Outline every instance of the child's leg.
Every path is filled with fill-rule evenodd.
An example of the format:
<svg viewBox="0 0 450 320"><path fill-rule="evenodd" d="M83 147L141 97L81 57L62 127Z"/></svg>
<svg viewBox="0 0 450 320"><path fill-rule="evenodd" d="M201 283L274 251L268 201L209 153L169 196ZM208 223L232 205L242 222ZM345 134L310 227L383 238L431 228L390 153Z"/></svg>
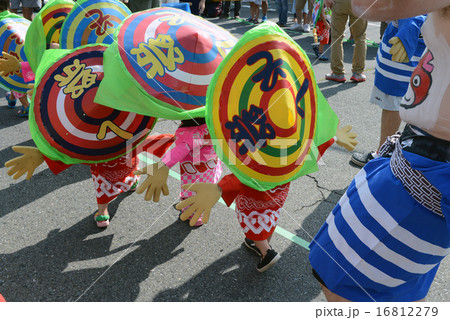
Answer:
<svg viewBox="0 0 450 320"><path fill-rule="evenodd" d="M270 242L272 235L270 235L268 239L260 241L254 241L254 242L256 246L260 251L262 255L262 257L263 259L266 255L268 250L271 249L269 242Z"/></svg>
<svg viewBox="0 0 450 320"><path fill-rule="evenodd" d="M263 16L267 16L268 6L268 2L266 1L262 1L261 5L261 9L263 14Z"/></svg>
<svg viewBox="0 0 450 320"><path fill-rule="evenodd" d="M322 54L324 49L324 44L320 43L319 46L319 54Z"/></svg>
<svg viewBox="0 0 450 320"><path fill-rule="evenodd" d="M108 211L108 205L107 203L105 204L98 203L98 210L94 215L94 219L96 223L97 227L102 228L106 227L109 225L109 221L110 217Z"/></svg>
<svg viewBox="0 0 450 320"><path fill-rule="evenodd" d="M22 104L24 107L28 109L28 108L30 105L30 104L26 95L25 95L21 97L20 96L19 100Z"/></svg>
<svg viewBox="0 0 450 320"><path fill-rule="evenodd" d="M254 241L256 246L260 251L261 253L261 257L259 262L257 266L257 271L262 272L266 271L267 270L273 266L281 257L281 255L274 250L273 250L269 244L272 234L265 240L259 241Z"/></svg>
<svg viewBox="0 0 450 320"><path fill-rule="evenodd" d="M259 6L254 3L255 2L250 2L250 10L251 18L253 19L257 19L259 15Z"/></svg>
<svg viewBox="0 0 450 320"><path fill-rule="evenodd" d="M308 19L307 18L308 13L303 11L302 14L303 20L303 24L307 24ZM306 4L307 6L307 3Z"/></svg>
<svg viewBox="0 0 450 320"><path fill-rule="evenodd" d="M238 195L235 200L237 217L239 223L246 237L244 241L245 246L262 255L256 269L260 272L264 272L272 266L280 259L281 255L271 248L269 243L275 230L282 206L283 206L289 191L290 183L279 186L271 190L270 197L266 192L258 191L252 192L248 191ZM251 248L253 243L258 250Z"/></svg>
<svg viewBox="0 0 450 320"><path fill-rule="evenodd" d="M23 117L27 117L28 116L30 103L29 103L27 95L25 94L19 98L20 103L21 101L22 106L21 110L18 111L18 115Z"/></svg>
<svg viewBox="0 0 450 320"><path fill-rule="evenodd" d="M90 164L90 169L93 180L97 200L98 210L94 216L96 222L98 227L107 227L109 224L109 220L108 203L117 197L122 192L130 191L133 185L138 181L138 177L132 173L137 170L138 162L138 157L131 157L123 156L117 159L102 163Z"/></svg>
<svg viewBox="0 0 450 320"><path fill-rule="evenodd" d="M7 92L6 97L8 103L8 107L11 108L15 108L16 104L16 99L14 94L11 90L10 92Z"/></svg>
<svg viewBox="0 0 450 320"><path fill-rule="evenodd" d="M99 215L108 215L108 204L98 204L98 209Z"/></svg>

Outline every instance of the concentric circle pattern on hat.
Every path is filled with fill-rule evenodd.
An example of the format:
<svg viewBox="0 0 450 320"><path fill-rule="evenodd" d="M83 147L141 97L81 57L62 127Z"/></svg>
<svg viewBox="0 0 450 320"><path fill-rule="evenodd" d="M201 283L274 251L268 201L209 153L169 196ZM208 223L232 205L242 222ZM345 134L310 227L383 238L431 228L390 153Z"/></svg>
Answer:
<svg viewBox="0 0 450 320"><path fill-rule="evenodd" d="M207 88L217 67L236 42L236 38L227 31L201 18L175 8L162 7L133 14L125 20L118 33L117 39L120 56L129 75L135 81L151 96L175 107L185 110L192 110L205 105Z"/></svg>
<svg viewBox="0 0 450 320"><path fill-rule="evenodd" d="M297 46L292 45L292 40L277 33L266 35L263 30L261 34L255 33L254 37L240 41L218 69L208 92L207 109L207 122L217 154L240 180L254 189L267 190L297 178L299 171L306 162L315 132L317 112L317 95L315 78L306 54Z"/></svg>
<svg viewBox="0 0 450 320"><path fill-rule="evenodd" d="M76 48L83 45L97 43L109 44L113 42L113 34L116 29L125 18L132 13L122 2L113 0L85 0L83 1L78 1L67 17L62 27L60 38L60 48L67 49Z"/></svg>
<svg viewBox="0 0 450 320"><path fill-rule="evenodd" d="M5 18L0 21L0 44L1 50L15 56L20 61L27 61L24 50L24 45L26 33L31 21L12 14ZM10 73L0 77L0 85L7 89L25 93L29 89L22 76L21 71L16 73Z"/></svg>
<svg viewBox="0 0 450 320"><path fill-rule="evenodd" d="M46 39L47 49L51 43L59 43L60 37L60 32L63 24L65 20L75 4L68 2L55 3L49 6L45 6L39 13L41 17L45 35Z"/></svg>
<svg viewBox="0 0 450 320"><path fill-rule="evenodd" d="M78 49L61 58L48 69L41 78L35 92L33 104L33 117L30 117L30 121L35 121L39 133L47 144L55 150L56 160L60 160L66 163L89 162L102 162L116 158L130 151L145 138L150 131L155 122L155 118L140 115L133 113L116 110L93 102L96 93L103 76L103 53L106 47L98 45ZM38 140L34 139L37 145L41 149ZM66 161L69 156L74 161Z"/></svg>

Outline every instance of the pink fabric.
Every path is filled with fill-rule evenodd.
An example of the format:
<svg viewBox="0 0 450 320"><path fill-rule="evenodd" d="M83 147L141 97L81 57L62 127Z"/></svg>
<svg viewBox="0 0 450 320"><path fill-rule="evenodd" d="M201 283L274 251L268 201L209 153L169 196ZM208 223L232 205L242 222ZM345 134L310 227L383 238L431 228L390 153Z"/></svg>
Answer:
<svg viewBox="0 0 450 320"><path fill-rule="evenodd" d="M107 204L121 193L129 191L132 185L136 183L139 178L132 173L138 169L139 158L138 160L138 154L145 151L155 155L161 157L173 142L173 136L169 134L164 134L156 136L149 136L133 151L114 160L101 163L92 164L88 164L90 168L95 190L97 201L100 204ZM59 161L52 160L43 155L46 163L50 169L54 174L58 174L71 166Z"/></svg>
<svg viewBox="0 0 450 320"><path fill-rule="evenodd" d="M34 81L35 77L35 75L31 69L28 62L20 62L21 65L22 75L25 81L26 82L30 82ZM11 90L16 99L19 99L27 95L25 94L27 93L22 93L15 91Z"/></svg>
<svg viewBox="0 0 450 320"><path fill-rule="evenodd" d="M35 75L30 66L28 62L20 62L22 71L23 79L24 77L25 82L31 82L35 80Z"/></svg>
<svg viewBox="0 0 450 320"><path fill-rule="evenodd" d="M16 92L18 91L11 90L11 91L13 94L15 98L15 99L19 99L27 95L25 94L27 93Z"/></svg>
<svg viewBox="0 0 450 320"><path fill-rule="evenodd" d="M214 151L206 124L190 127L181 127L176 130L175 135L175 147L169 150L161 159L169 168L178 163L180 164L181 184L201 182L214 183L218 182L222 173L222 166L220 161ZM180 194L180 198L186 198L195 194L196 192L181 190Z"/></svg>

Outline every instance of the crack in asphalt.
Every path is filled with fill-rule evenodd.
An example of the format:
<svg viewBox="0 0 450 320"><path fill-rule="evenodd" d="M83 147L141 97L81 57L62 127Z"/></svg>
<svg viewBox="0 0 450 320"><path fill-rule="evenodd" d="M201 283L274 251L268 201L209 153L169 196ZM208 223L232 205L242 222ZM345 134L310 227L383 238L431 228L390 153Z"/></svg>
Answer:
<svg viewBox="0 0 450 320"><path fill-rule="evenodd" d="M316 189L320 192L321 196L320 199L319 199L315 201L311 204L304 205L294 211L300 211L306 208L310 208L318 205L319 203L324 202L329 203L335 205L336 203L327 199L330 198L330 195L335 194L339 196L340 197L342 197L344 193L341 193L334 190L331 190L325 187L321 186L317 178L313 176L309 175L304 176L313 180L316 186ZM324 194L327 190L330 194L328 197Z"/></svg>

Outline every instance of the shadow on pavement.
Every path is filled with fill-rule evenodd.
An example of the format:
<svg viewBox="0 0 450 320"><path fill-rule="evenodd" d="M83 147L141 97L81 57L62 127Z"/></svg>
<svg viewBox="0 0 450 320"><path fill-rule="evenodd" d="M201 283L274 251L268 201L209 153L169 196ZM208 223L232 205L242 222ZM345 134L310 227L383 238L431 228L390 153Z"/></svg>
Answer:
<svg viewBox="0 0 450 320"><path fill-rule="evenodd" d="M83 165L75 165L55 176L48 168L38 173L35 173L30 180L26 180L23 175L20 182L14 182L13 177L7 177L11 179L9 188L7 188L0 190L0 202L3 204L0 207L0 218L18 209L31 203L60 188L66 187L72 184L91 178L91 175L88 167ZM0 158L4 158L1 150L0 154ZM13 151L9 148L15 155L20 155Z"/></svg>
<svg viewBox="0 0 450 320"><path fill-rule="evenodd" d="M110 250L114 235L110 234L92 239L86 238L101 232L95 225L91 215L65 230L56 229L49 232L47 238L32 246L26 247L16 252L9 254L0 254L0 288L5 299L12 302L27 301L135 301L140 289L140 283L149 277L149 272L157 266L171 259L183 251L184 249L174 250L192 230L178 220L150 238L126 245ZM118 253L126 255L110 261L110 265L97 268L89 268L89 260L102 258ZM77 264L76 271L67 270L72 262ZM116 207L124 197L117 197L115 205ZM127 253L128 248L134 251Z"/></svg>
<svg viewBox="0 0 450 320"><path fill-rule="evenodd" d="M307 251L293 246L283 252L280 261L269 270L261 274L255 269L259 258L242 245L242 247L219 259L177 288L165 290L158 294L153 301L168 301L181 302L185 301L212 302L226 302L295 301L309 301L320 293L319 288L308 288L308 292L305 292L305 283L311 281L304 278L310 277L303 271L308 268ZM287 273L285 269L290 269Z"/></svg>

